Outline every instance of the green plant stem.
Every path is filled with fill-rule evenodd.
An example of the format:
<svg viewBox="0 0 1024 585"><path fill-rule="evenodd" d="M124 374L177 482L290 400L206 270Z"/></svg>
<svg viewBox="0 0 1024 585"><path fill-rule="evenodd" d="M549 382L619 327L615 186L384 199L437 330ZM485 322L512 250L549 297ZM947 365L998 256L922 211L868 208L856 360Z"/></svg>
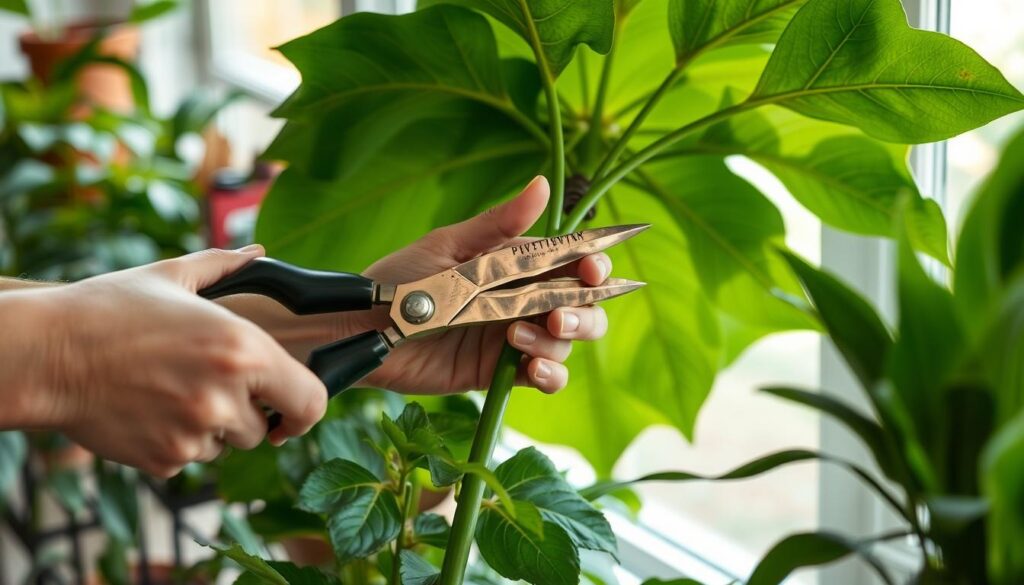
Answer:
<svg viewBox="0 0 1024 585"><path fill-rule="evenodd" d="M477 428L468 462L488 465L498 440L501 423L509 399L521 356L521 352L505 344L498 360ZM443 564L439 585L462 585L469 554L472 545L481 503L486 487L484 480L478 474L468 474L463 478L457 507Z"/></svg>
<svg viewBox="0 0 1024 585"><path fill-rule="evenodd" d="M646 102L641 110L604 158L593 175L593 180L598 181L603 178L618 160L634 135L661 100L676 83L684 70L686 63L684 62L673 69L667 77Z"/></svg>
<svg viewBox="0 0 1024 585"><path fill-rule="evenodd" d="M401 585L401 558L400 556L406 540L407 526L408 521L411 515L414 498L414 491L411 483L406 480L406 473L403 473L400 480L401 484L399 495L399 499L402 504L401 524L399 534L395 542L394 557L392 561L392 570L391 581L392 585Z"/></svg>
<svg viewBox="0 0 1024 585"><path fill-rule="evenodd" d="M559 232L561 220L561 211L564 201L565 179L565 149L560 107L552 79L544 85L548 104L551 143L552 161L551 194L550 205L551 212L548 217L547 232L552 234Z"/></svg>
<svg viewBox="0 0 1024 585"><path fill-rule="evenodd" d="M721 110L690 123L674 131L648 146L613 169L603 178L594 183L563 224L564 231L569 232L577 229L586 214L613 186L638 167L668 148L689 134L707 127L739 113L762 105L768 101L747 101L732 107Z"/></svg>

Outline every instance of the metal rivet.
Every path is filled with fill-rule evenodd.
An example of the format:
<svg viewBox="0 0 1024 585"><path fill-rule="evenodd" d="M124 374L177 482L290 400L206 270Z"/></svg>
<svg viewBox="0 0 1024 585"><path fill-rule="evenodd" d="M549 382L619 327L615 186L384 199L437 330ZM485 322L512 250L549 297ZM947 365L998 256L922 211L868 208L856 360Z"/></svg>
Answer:
<svg viewBox="0 0 1024 585"><path fill-rule="evenodd" d="M401 309L401 313L404 319L410 323L415 324L421 324L429 320L434 315L435 305L433 299L428 293L421 291L415 291L405 296L402 302Z"/></svg>

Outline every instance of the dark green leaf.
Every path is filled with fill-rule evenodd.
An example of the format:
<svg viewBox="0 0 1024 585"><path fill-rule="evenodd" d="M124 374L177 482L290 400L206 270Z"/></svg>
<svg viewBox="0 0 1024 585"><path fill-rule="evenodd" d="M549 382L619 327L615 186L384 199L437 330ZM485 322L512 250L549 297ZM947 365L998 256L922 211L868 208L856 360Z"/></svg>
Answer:
<svg viewBox="0 0 1024 585"><path fill-rule="evenodd" d="M0 498L6 495L7 491L19 476L27 453L27 445L24 435L18 431L0 432Z"/></svg>
<svg viewBox="0 0 1024 585"><path fill-rule="evenodd" d="M157 0L147 3L136 3L129 17L129 22L136 24L140 24L159 17L177 8L180 3L176 0Z"/></svg>
<svg viewBox="0 0 1024 585"><path fill-rule="evenodd" d="M440 576L440 571L423 558L411 551L407 550L403 550L400 555L401 563L400 570L402 585L435 585L439 582Z"/></svg>
<svg viewBox="0 0 1024 585"><path fill-rule="evenodd" d="M562 527L571 538L576 547L606 552L614 556L617 552L617 543L613 532L603 514L582 497L569 485L547 457L535 448L531 447L520 451L495 469L495 475L514 500L530 502L537 507L544 519Z"/></svg>
<svg viewBox="0 0 1024 585"><path fill-rule="evenodd" d="M311 474L302 487L299 497L299 504L302 509L327 515L327 526L337 558L341 562L369 556L397 537L400 530L401 515L396 497L369 471L352 462L337 459L328 462L318 468Z"/></svg>
<svg viewBox="0 0 1024 585"><path fill-rule="evenodd" d="M215 550L234 561L246 571L258 579L257 583L265 583L271 585L289 585L288 581L265 560L257 556L247 553L239 544L235 544L228 547L212 546Z"/></svg>
<svg viewBox="0 0 1024 585"><path fill-rule="evenodd" d="M440 487L454 484L462 477L462 473L454 463L454 459L441 438L434 430L426 412L420 404L411 401L394 422L385 414L382 421L382 428L405 459L411 459L421 455L425 456L434 486Z"/></svg>
<svg viewBox="0 0 1024 585"><path fill-rule="evenodd" d="M288 482L278 467L276 450L267 442L263 442L254 449L247 451L237 449L233 450L222 460L217 485L219 494L226 502L249 502L257 500L274 500L282 498Z"/></svg>
<svg viewBox="0 0 1024 585"><path fill-rule="evenodd" d="M543 519L541 512L530 502L515 501L515 518L503 506L488 505L482 510L477 530L476 539L482 556L492 568L504 577L513 580L523 580L534 585L578 585L580 570L578 550L562 526Z"/></svg>
<svg viewBox="0 0 1024 585"><path fill-rule="evenodd" d="M1024 107L1024 98L997 70L967 46L942 34L909 28L900 0L811 0L798 12L780 39L750 102L779 104L812 117L858 126L870 135L889 142L916 143L941 141Z"/></svg>
<svg viewBox="0 0 1024 585"><path fill-rule="evenodd" d="M81 474L75 469L64 469L52 472L47 479L47 483L62 506L76 514L84 510L86 506L86 499L82 484Z"/></svg>
<svg viewBox="0 0 1024 585"><path fill-rule="evenodd" d="M806 0L669 0L669 22L678 63L689 62L701 53L714 48L736 44L758 44L775 42L797 10Z"/></svg>
<svg viewBox="0 0 1024 585"><path fill-rule="evenodd" d="M283 576L290 585L341 585L340 580L336 576L326 574L317 568L313 567L298 567L294 563L274 561L269 563L272 568Z"/></svg>
<svg viewBox="0 0 1024 585"><path fill-rule="evenodd" d="M102 466L98 467L98 512L100 521L106 532L114 539L126 545L134 543L138 524L138 507L135 471L121 466Z"/></svg>
<svg viewBox="0 0 1024 585"><path fill-rule="evenodd" d="M428 513L418 515L413 522L413 536L417 542L442 549L446 548L449 536L450 528L446 518L437 514Z"/></svg>
<svg viewBox="0 0 1024 585"><path fill-rule="evenodd" d="M132 580L129 574L130 570L127 555L127 544L111 537L108 541L102 554L97 561L98 571L107 585L131 585Z"/></svg>
<svg viewBox="0 0 1024 585"><path fill-rule="evenodd" d="M893 343L888 331L878 315L866 300L832 276L821 270L815 268L794 254L784 253L786 259L799 278L812 301L831 339L865 389L872 389L884 374L885 362Z"/></svg>
<svg viewBox="0 0 1024 585"><path fill-rule="evenodd" d="M272 542L288 537L318 535L325 534L326 528L324 521L317 515L297 509L290 500L267 502L263 509L249 516L249 521L253 530L265 540Z"/></svg>
<svg viewBox="0 0 1024 585"><path fill-rule="evenodd" d="M870 551L870 544L857 542L840 535L826 532L817 532L792 535L775 544L760 562L747 582L747 585L779 585L796 569L827 564L837 561L855 553L871 566L882 581L889 585L895 583L877 558Z"/></svg>
<svg viewBox="0 0 1024 585"><path fill-rule="evenodd" d="M615 12L612 0L589 0L585 2L569 0L420 0L420 6L427 6L440 3L458 4L479 10L493 17L517 33L533 48L537 59L546 61L546 68L556 77L570 63L578 45L586 44L599 53L607 53L611 47L615 18Z"/></svg>
<svg viewBox="0 0 1024 585"><path fill-rule="evenodd" d="M374 473L380 480L386 477L385 462L373 444L373 439L366 430L362 421L349 418L338 419L323 421L317 428L317 443L320 449L320 454L322 461L328 461L332 459L343 459L355 462Z"/></svg>

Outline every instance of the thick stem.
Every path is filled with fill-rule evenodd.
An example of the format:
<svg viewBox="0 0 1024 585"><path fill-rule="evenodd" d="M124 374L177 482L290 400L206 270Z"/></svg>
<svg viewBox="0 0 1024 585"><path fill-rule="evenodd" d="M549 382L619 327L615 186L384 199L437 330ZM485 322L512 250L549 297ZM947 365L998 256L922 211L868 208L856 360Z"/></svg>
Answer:
<svg viewBox="0 0 1024 585"><path fill-rule="evenodd" d="M394 557L392 561L392 566L391 585L402 585L401 578L401 553L406 540L407 524L411 514L414 497L413 496L414 492L410 483L406 481L404 472L401 479L401 488L399 494L399 500L402 506L401 523L399 534L395 542Z"/></svg>
<svg viewBox="0 0 1024 585"><path fill-rule="evenodd" d="M552 160L551 195L549 210L547 233L554 234L559 231L562 216L561 211L564 201L565 179L565 148L560 108L557 93L552 79L545 81L545 88L548 104Z"/></svg>
<svg viewBox="0 0 1024 585"><path fill-rule="evenodd" d="M468 462L488 465L500 433L501 421L508 403L521 355L519 351L505 344L498 360L477 428ZM457 507L444 560L439 585L462 585L483 496L486 488L484 480L477 474L468 474L463 478Z"/></svg>

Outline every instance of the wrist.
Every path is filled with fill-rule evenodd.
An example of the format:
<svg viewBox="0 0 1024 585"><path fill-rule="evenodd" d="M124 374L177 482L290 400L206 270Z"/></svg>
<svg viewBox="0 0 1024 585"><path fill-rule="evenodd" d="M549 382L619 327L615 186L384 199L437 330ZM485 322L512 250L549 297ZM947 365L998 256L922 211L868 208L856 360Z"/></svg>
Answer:
<svg viewBox="0 0 1024 585"><path fill-rule="evenodd" d="M4 335L0 337L0 398L5 406L0 409L0 428L39 429L57 428L61 423L61 412L65 406L59 395L65 380L62 371L66 366L64 348L67 344L65 320L62 315L61 303L53 294L56 290L33 289L0 293L0 321Z"/></svg>

